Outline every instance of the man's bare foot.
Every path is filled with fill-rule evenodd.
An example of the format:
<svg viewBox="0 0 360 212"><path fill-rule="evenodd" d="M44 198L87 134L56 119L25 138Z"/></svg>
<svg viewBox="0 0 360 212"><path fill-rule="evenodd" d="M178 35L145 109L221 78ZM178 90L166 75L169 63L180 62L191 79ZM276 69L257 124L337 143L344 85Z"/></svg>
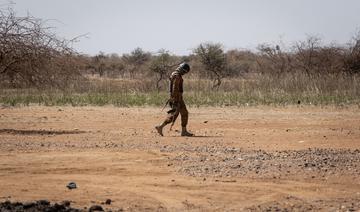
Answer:
<svg viewBox="0 0 360 212"><path fill-rule="evenodd" d="M163 127L159 126L156 126L155 128L160 135L163 136L163 131L162 133Z"/></svg>

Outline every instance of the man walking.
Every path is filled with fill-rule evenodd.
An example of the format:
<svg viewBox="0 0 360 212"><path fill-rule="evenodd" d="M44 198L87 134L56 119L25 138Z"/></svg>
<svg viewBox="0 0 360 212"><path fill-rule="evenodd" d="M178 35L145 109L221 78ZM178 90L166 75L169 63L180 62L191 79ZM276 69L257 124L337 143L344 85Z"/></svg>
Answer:
<svg viewBox="0 0 360 212"><path fill-rule="evenodd" d="M190 71L190 67L189 64L185 63L181 63L174 72L173 71L170 77L170 94L169 105L171 106L171 110L168 111L168 115L167 117L162 124L155 127L158 133L162 136L163 136L163 129L166 125L170 123L174 123L180 112L181 118L181 125L182 127L181 136L193 136L193 134L187 131L186 127L188 122L188 112L182 95L183 93L183 80L182 76Z"/></svg>

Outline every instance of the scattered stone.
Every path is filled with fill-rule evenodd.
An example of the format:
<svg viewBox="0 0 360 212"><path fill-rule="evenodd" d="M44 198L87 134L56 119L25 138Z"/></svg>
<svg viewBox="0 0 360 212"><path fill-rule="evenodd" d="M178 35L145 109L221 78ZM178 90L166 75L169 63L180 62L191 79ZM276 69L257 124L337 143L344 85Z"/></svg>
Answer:
<svg viewBox="0 0 360 212"><path fill-rule="evenodd" d="M232 177L239 177L246 176L261 179L265 178L282 179L290 177L296 177L298 173L303 173L305 178L313 178L314 175L317 179L325 179L331 176L347 174L355 176L359 174L360 166L360 157L359 150L343 149L319 149L291 150L275 151L267 152L263 150L247 150L225 147L216 147L203 146L199 147L192 147L187 149L171 159L173 165L180 173L195 177L221 177L225 176ZM166 151L173 152L173 146L167 146Z"/></svg>
<svg viewBox="0 0 360 212"><path fill-rule="evenodd" d="M50 205L50 202L47 200L40 200L36 202L39 204L42 205Z"/></svg>
<svg viewBox="0 0 360 212"><path fill-rule="evenodd" d="M110 205L112 201L111 199L107 199L105 202L105 204Z"/></svg>
<svg viewBox="0 0 360 212"><path fill-rule="evenodd" d="M65 206L61 204L55 203L53 207L54 210L57 211L63 211L67 208Z"/></svg>
<svg viewBox="0 0 360 212"><path fill-rule="evenodd" d="M77 187L76 183L74 182L70 182L66 187L69 189L76 189Z"/></svg>
<svg viewBox="0 0 360 212"><path fill-rule="evenodd" d="M94 205L89 208L89 212L98 211L104 211L102 207L99 205Z"/></svg>
<svg viewBox="0 0 360 212"><path fill-rule="evenodd" d="M67 206L66 207L67 204L62 203L60 204L56 203L52 205L48 200L39 200L39 201L23 203L6 201L2 203L0 203L0 211L9 212L13 211L20 212L32 212L39 211L58 212L80 212L81 210Z"/></svg>
<svg viewBox="0 0 360 212"><path fill-rule="evenodd" d="M36 206L36 203L32 202L27 202L23 204L23 208L26 209L28 209Z"/></svg>
<svg viewBox="0 0 360 212"><path fill-rule="evenodd" d="M66 207L70 207L71 203L70 201L66 200L62 202L62 206L63 205Z"/></svg>

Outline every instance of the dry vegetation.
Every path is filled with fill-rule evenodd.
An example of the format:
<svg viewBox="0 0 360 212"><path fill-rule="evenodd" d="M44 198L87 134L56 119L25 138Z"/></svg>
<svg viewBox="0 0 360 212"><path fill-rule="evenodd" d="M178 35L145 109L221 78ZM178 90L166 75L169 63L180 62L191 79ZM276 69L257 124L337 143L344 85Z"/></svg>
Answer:
<svg viewBox="0 0 360 212"><path fill-rule="evenodd" d="M25 17L18 17L12 9L0 10L0 76L3 87L22 88L63 88L80 76L80 74L76 68L77 64L76 58L77 56L73 49L69 47L69 41L61 39L51 32L49 27L47 27L43 21L29 15Z"/></svg>
<svg viewBox="0 0 360 212"><path fill-rule="evenodd" d="M293 104L359 104L360 89L360 35L354 36L347 45L323 44L319 37L310 36L304 41L295 42L292 46L287 46L280 42L276 44L261 44L256 51L234 49L225 51L222 45L217 43L203 43L196 47L191 55L185 56L173 55L163 49L154 55L137 47L132 53L121 55L100 53L94 56L81 55L71 48L71 41L58 38L44 22L31 16L18 17L12 9L0 9L0 75L1 83L0 102L7 105L27 104L62 105L98 105L111 104L120 106L143 105L162 105L167 97L167 77L181 61L187 61L192 65L192 71L186 78L186 88L187 102L192 105L222 105Z"/></svg>

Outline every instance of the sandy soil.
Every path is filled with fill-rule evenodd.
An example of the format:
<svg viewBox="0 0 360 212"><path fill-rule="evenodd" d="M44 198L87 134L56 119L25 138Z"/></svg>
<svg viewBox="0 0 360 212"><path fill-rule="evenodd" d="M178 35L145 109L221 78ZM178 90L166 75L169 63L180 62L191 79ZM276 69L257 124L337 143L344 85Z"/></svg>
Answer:
<svg viewBox="0 0 360 212"><path fill-rule="evenodd" d="M197 137L187 138L179 136L179 119L171 133L166 128L164 137L158 136L153 127L162 121L165 113L158 108L74 107L32 107L0 108L0 203L7 200L24 202L45 199L54 202L70 201L73 207L86 208L99 203L104 209L136 211L140 210L175 211L190 210L194 211L225 210L245 211L282 210L302 211L306 210L343 211L360 211L360 109L356 107L339 108L329 107L280 107L236 108L189 108L190 114L189 128ZM78 189L69 190L65 187L71 181L76 182ZM110 205L103 204L107 198L112 200Z"/></svg>

